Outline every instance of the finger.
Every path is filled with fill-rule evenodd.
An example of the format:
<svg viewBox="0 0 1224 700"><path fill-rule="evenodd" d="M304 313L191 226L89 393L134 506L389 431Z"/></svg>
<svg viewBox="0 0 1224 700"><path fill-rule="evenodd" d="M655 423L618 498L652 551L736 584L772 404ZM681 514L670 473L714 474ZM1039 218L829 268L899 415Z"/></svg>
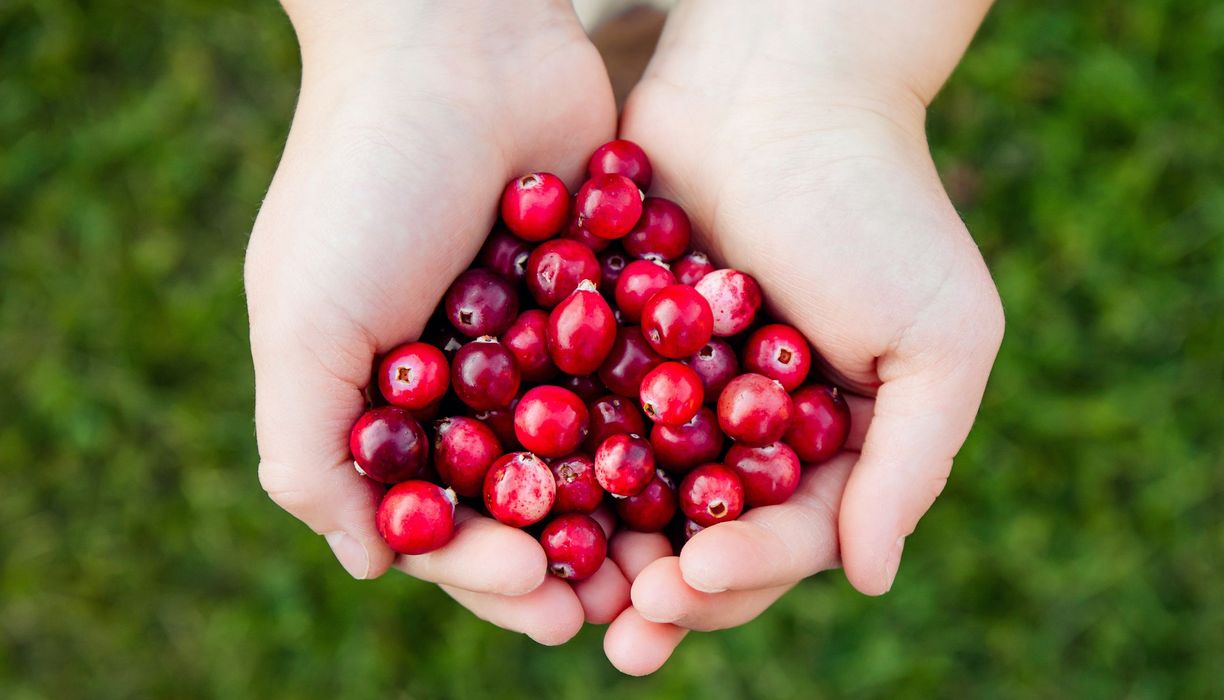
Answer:
<svg viewBox="0 0 1224 700"><path fill-rule="evenodd" d="M461 506L456 512L458 522L453 539L444 548L425 554L399 556L395 562L395 568L419 579L464 589L469 591L514 596L524 595L538 587L547 575L547 562L543 550L535 538L522 530L505 525Z"/></svg>
<svg viewBox="0 0 1224 700"><path fill-rule="evenodd" d="M609 546L610 556L617 564L625 576L628 582L632 583L640 571L653 561L673 554L672 546L667 537L659 533L643 533L625 530L618 533L612 538Z"/></svg>
<svg viewBox="0 0 1224 700"><path fill-rule="evenodd" d="M683 581L678 557L666 557L651 564L639 574L633 585L631 595L633 606L646 620L659 623L671 623L690 630L709 631L739 626L756 618L794 585L793 583L768 588L728 591L720 593L703 593L692 588Z"/></svg>
<svg viewBox="0 0 1224 700"><path fill-rule="evenodd" d="M798 490L786 503L752 509L737 520L719 524L701 531L685 544L678 560L685 582L695 590L710 593L732 590L758 589L789 585L803 578L839 565L837 515L840 496L856 457L855 453L845 452L827 463L805 469Z"/></svg>
<svg viewBox="0 0 1224 700"><path fill-rule="evenodd" d="M564 582L554 577L547 577L541 585L531 592L522 596L507 596L469 591L445 585L441 586L442 590L478 617L502 628L525 634L540 644L551 646L562 644L577 634L583 624L584 614L582 606L573 590Z"/></svg>
<svg viewBox="0 0 1224 700"><path fill-rule="evenodd" d="M846 392L842 394L848 405L851 418L850 427L845 444L844 449L857 452L861 450L874 411L875 399Z"/></svg>
<svg viewBox="0 0 1224 700"><path fill-rule="evenodd" d="M688 631L674 625L654 623L643 618L632 606L622 612L609 626L604 638L604 651L610 662L621 672L633 676L643 676L655 672L666 662Z"/></svg>
<svg viewBox="0 0 1224 700"><path fill-rule="evenodd" d="M611 559L606 559L596 573L586 580L575 582L571 584L585 612L585 620L592 624L608 624L630 605L630 584L618 567Z"/></svg>

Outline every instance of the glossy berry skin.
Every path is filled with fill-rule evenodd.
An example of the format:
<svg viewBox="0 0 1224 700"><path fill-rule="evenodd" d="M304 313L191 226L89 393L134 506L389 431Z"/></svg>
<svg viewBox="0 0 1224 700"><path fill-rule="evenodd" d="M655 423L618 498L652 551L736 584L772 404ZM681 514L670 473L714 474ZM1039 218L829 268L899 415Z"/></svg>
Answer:
<svg viewBox="0 0 1224 700"><path fill-rule="evenodd" d="M514 413L517 406L518 399L514 398L508 407L483 410L477 411L469 408L467 412L469 416L489 427L495 434L504 451L513 451L521 449L521 445L518 444L514 426Z"/></svg>
<svg viewBox="0 0 1224 700"><path fill-rule="evenodd" d="M656 461L660 467L676 472L687 471L703 463L716 461L720 458L724 443L724 436L719 426L715 412L708 408L703 407L690 421L678 426L654 425L650 434L650 441L655 453Z"/></svg>
<svg viewBox="0 0 1224 700"><path fill-rule="evenodd" d="M537 309L531 309L522 312L511 326L501 335L501 343L512 355L520 371L522 381L530 383L539 383L547 381L557 375L557 369L548 353L547 338L548 312Z"/></svg>
<svg viewBox="0 0 1224 700"><path fill-rule="evenodd" d="M454 492L427 481L414 480L401 483L393 487L384 495L376 512L375 522L378 532L391 549L401 554L412 555L424 554L439 549L447 544L453 536L456 499Z"/></svg>
<svg viewBox="0 0 1224 700"><path fill-rule="evenodd" d="M744 369L777 380L788 391L793 391L803 384L809 373L812 362L812 350L803 335L795 327L785 324L769 324L758 329L750 335L744 346Z"/></svg>
<svg viewBox="0 0 1224 700"><path fill-rule="evenodd" d="M550 356L558 368L565 373L577 376L593 374L598 369L610 352L616 336L616 324L611 308L589 281L584 281L573 293L554 308L549 317L548 334L548 347Z"/></svg>
<svg viewBox="0 0 1224 700"><path fill-rule="evenodd" d="M587 247L576 241L561 239L544 242L532 252L528 261L526 280L528 288L536 302L542 307L551 308L570 295L583 280L590 280L598 285L601 278L601 267L593 252Z"/></svg>
<svg viewBox="0 0 1224 700"><path fill-rule="evenodd" d="M612 240L600 237L588 231L579 224L576 216L572 216L562 232L560 237L564 239L578 242L586 246L594 253L599 253L607 249L612 243Z"/></svg>
<svg viewBox="0 0 1224 700"><path fill-rule="evenodd" d="M569 213L570 201L569 193L563 181L551 173L538 172L526 175L509 182L502 194L500 209L502 220L514 234L528 241L541 241L555 236L565 224Z"/></svg>
<svg viewBox="0 0 1224 700"><path fill-rule="evenodd" d="M451 369L451 382L454 392L462 402L473 410L482 411L509 406L519 391L521 376L512 354L495 338L486 336L466 344L455 355Z"/></svg>
<svg viewBox="0 0 1224 700"><path fill-rule="evenodd" d="M592 155L587 168L588 177L604 174L618 174L630 178L643 192L649 189L653 174L652 166L644 150L634 142L622 139L609 142L599 147Z"/></svg>
<svg viewBox="0 0 1224 700"><path fill-rule="evenodd" d="M502 456L491 466L486 476L483 489L484 503L490 515L502 523L516 527L526 527L542 520L549 512L553 506L556 494L556 485L552 472L544 461L530 452L514 452Z"/></svg>
<svg viewBox="0 0 1224 700"><path fill-rule="evenodd" d="M784 438L786 443L791 446L804 463L817 463L825 461L838 453L845 444L850 427L851 417L848 405L837 388L825 385L810 385L799 390L793 395L794 419Z"/></svg>
<svg viewBox="0 0 1224 700"><path fill-rule="evenodd" d="M379 388L384 398L391 404L414 410L423 409L439 401L445 394L449 386L449 369L446 357L440 349L423 342L412 342L394 348L385 356L380 364L378 374Z"/></svg>
<svg viewBox="0 0 1224 700"><path fill-rule="evenodd" d="M734 349L725 340L715 338L687 359L685 363L696 372L701 379L705 393L706 401L711 403L716 402L723 389L740 371L739 362Z"/></svg>
<svg viewBox="0 0 1224 700"><path fill-rule="evenodd" d="M477 257L480 266L489 269L514 284L524 281L527 271L527 262L532 251L531 245L514 235L502 226L497 226L486 240Z"/></svg>
<svg viewBox="0 0 1224 700"><path fill-rule="evenodd" d="M615 302L623 317L628 323L638 323L641 319L643 307L654 294L665 287L676 284L675 276L663 265L649 260L635 260L626 266L617 280L614 293Z"/></svg>
<svg viewBox="0 0 1224 700"><path fill-rule="evenodd" d="M394 406L384 406L367 410L354 424L350 433L349 446L356 466L368 477L376 481L392 484L414 478L428 462L429 448L427 436L417 420L405 409Z"/></svg>
<svg viewBox="0 0 1224 700"><path fill-rule="evenodd" d="M674 426L682 425L696 416L704 400L704 395L700 377L689 367L679 362L671 361L662 363L643 378L640 389L639 396L643 410L649 418L657 423Z"/></svg>
<svg viewBox="0 0 1224 700"><path fill-rule="evenodd" d="M691 252L673 263L671 268L679 283L692 286L716 269L705 254L698 252Z"/></svg>
<svg viewBox="0 0 1224 700"><path fill-rule="evenodd" d="M540 535L540 542L547 558L549 572L559 578L570 581L580 581L588 578L598 571L606 559L607 549L607 539L602 527L590 516L578 513L557 516L545 526Z"/></svg>
<svg viewBox="0 0 1224 700"><path fill-rule="evenodd" d="M688 473L679 487L678 496L680 507L685 516L697 524L706 527L719 523L736 519L743 512L744 502L744 490L738 475L729 467L715 463L709 463L700 466Z"/></svg>
<svg viewBox="0 0 1224 700"><path fill-rule="evenodd" d="M552 511L554 514L575 513L593 513L602 502L605 492L596 479L592 458L582 453L575 453L569 456L555 460L549 465L556 484L556 496Z"/></svg>
<svg viewBox="0 0 1224 700"><path fill-rule="evenodd" d="M578 191L574 204L578 219L578 225L593 234L608 239L618 239L628 234L642 214L642 196L636 184L628 178L618 174L601 174L588 179Z"/></svg>
<svg viewBox="0 0 1224 700"><path fill-rule="evenodd" d="M638 399L642 378L665 360L645 340L637 326L620 326L617 331L616 339L608 356L599 369L599 377L608 390L619 395Z"/></svg>
<svg viewBox="0 0 1224 700"><path fill-rule="evenodd" d="M653 452L648 441L636 435L618 434L606 439L597 450L594 458L596 478L602 489L615 496L626 497L635 495L643 490L654 476L656 468Z"/></svg>
<svg viewBox="0 0 1224 700"><path fill-rule="evenodd" d="M615 501L616 511L622 523L630 529L641 532L659 532L667 526L676 514L678 506L675 486L661 469L645 488L636 495Z"/></svg>
<svg viewBox="0 0 1224 700"><path fill-rule="evenodd" d="M782 504L794 493L799 484L801 469L799 458L793 450L783 442L775 442L768 445L757 447L735 444L728 452L724 463L738 474L743 487L745 503L750 507Z"/></svg>
<svg viewBox="0 0 1224 700"><path fill-rule="evenodd" d="M434 465L440 479L461 496L475 497L480 496L486 474L492 463L503 454L502 445L491 428L477 419L468 417L447 417L436 423L436 436L434 454Z"/></svg>
<svg viewBox="0 0 1224 700"><path fill-rule="evenodd" d="M588 408L590 416L590 428L584 447L592 453L609 437L616 434L631 434L644 435L646 431L645 419L633 401L623 396L608 395L590 404Z"/></svg>
<svg viewBox="0 0 1224 700"><path fill-rule="evenodd" d="M662 356L675 359L683 359L700 350L712 338L713 318L711 308L706 299L693 288L686 285L676 284L657 291L644 306L642 312L642 333L652 348Z"/></svg>
<svg viewBox="0 0 1224 700"><path fill-rule="evenodd" d="M586 404L574 393L558 386L542 385L528 390L520 399L515 411L515 433L520 444L527 450L546 458L560 457L574 451L587 436L589 427L589 416Z"/></svg>
<svg viewBox="0 0 1224 700"><path fill-rule="evenodd" d="M639 258L651 258L669 262L683 255L690 243L691 231L689 219L681 207L667 199L655 197L647 197L643 202L643 212L636 225L621 241L625 249L630 255Z"/></svg>
<svg viewBox="0 0 1224 700"><path fill-rule="evenodd" d="M447 317L455 328L468 337L473 338L488 335L499 335L512 324L518 313L518 295L510 283L504 277L485 269L477 268L463 272L452 284L445 296L444 301Z"/></svg>
<svg viewBox="0 0 1224 700"><path fill-rule="evenodd" d="M616 287L620 276L630 261L619 248L606 251L599 256L601 267L601 290L608 299L613 300Z"/></svg>
<svg viewBox="0 0 1224 700"><path fill-rule="evenodd" d="M753 322L762 304L762 293L759 285L754 278L740 271L731 269L721 269L710 273L701 278L693 287L708 301L713 314L713 335L721 337L728 337L746 330Z"/></svg>
<svg viewBox="0 0 1224 700"><path fill-rule="evenodd" d="M794 409L791 398L780 384L762 375L749 373L736 377L725 387L718 400L717 411L719 424L725 434L732 439L747 445L761 446L780 440L790 426Z"/></svg>

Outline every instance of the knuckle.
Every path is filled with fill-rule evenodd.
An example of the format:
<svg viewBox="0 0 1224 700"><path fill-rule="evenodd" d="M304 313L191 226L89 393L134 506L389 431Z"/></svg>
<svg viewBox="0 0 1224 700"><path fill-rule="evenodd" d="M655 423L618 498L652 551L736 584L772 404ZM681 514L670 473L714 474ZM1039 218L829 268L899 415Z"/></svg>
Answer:
<svg viewBox="0 0 1224 700"><path fill-rule="evenodd" d="M259 464L258 475L260 484L267 496L280 508L300 519L312 508L316 500L315 495L310 490L302 488L301 481L287 466L279 462L264 460Z"/></svg>

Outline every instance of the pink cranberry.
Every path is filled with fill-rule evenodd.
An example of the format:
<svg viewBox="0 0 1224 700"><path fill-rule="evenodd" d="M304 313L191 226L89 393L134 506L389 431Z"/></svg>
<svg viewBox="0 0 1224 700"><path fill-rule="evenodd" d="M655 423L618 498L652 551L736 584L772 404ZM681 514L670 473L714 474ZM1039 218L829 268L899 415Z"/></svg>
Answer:
<svg viewBox="0 0 1224 700"><path fill-rule="evenodd" d="M577 215L571 217L568 224L563 230L560 238L576 241L588 247L593 253L599 253L605 250L612 244L611 240L596 235L579 225Z"/></svg>
<svg viewBox="0 0 1224 700"><path fill-rule="evenodd" d="M510 182L502 194L500 209L503 222L513 233L528 241L543 241L557 234L565 223L569 212L570 200L569 193L563 181L555 175L541 172L528 174Z"/></svg>
<svg viewBox="0 0 1224 700"><path fill-rule="evenodd" d="M713 323L711 308L704 297L693 288L686 285L674 284L657 291L644 306L642 312L642 332L647 341L661 356L676 359L686 358L701 349L711 338Z"/></svg>
<svg viewBox="0 0 1224 700"><path fill-rule="evenodd" d="M623 238L623 244L627 252L637 258L653 258L669 262L683 255L689 244L691 236L691 229L688 217L680 206L666 199L655 197L648 197L643 202L642 216L632 230Z"/></svg>
<svg viewBox="0 0 1224 700"><path fill-rule="evenodd" d="M557 239L544 242L534 250L529 259L526 280L528 288L536 302L546 308L551 308L570 295L583 280L589 280L598 285L601 277L600 265L592 251L582 244L571 240Z"/></svg>
<svg viewBox="0 0 1224 700"><path fill-rule="evenodd" d="M596 371L609 354L615 340L616 324L610 307L590 281L583 281L573 293L554 308L549 316L548 339L549 353L557 367L567 374L576 375L588 375Z"/></svg>
<svg viewBox="0 0 1224 700"><path fill-rule="evenodd" d="M609 395L601 398L589 405L590 420L590 430L584 446L587 450L593 452L609 437L615 434L645 434L645 419L634 403L625 397Z"/></svg>
<svg viewBox="0 0 1224 700"><path fill-rule="evenodd" d="M820 463L836 455L844 446L850 427L851 416L847 403L837 388L824 385L811 385L802 388L793 395L795 413L793 421L785 436L786 443L792 447L804 463Z"/></svg>
<svg viewBox="0 0 1224 700"><path fill-rule="evenodd" d="M573 452L587 436L589 425L589 413L583 401L574 393L558 386L542 385L528 390L520 400L515 412L515 430L518 440L525 449L547 458L559 457Z"/></svg>
<svg viewBox="0 0 1224 700"><path fill-rule="evenodd" d="M602 174L589 178L579 190L575 200L575 210L578 216L578 225L593 234L608 239L618 239L629 233L642 214L642 196L636 184L629 178L615 174Z"/></svg>
<svg viewBox="0 0 1224 700"><path fill-rule="evenodd" d="M531 452L514 452L502 456L493 463L486 476L483 491L485 505L489 513L500 522L516 527L526 527L542 520L552 508L556 494L556 484L551 471L545 462Z"/></svg>
<svg viewBox="0 0 1224 700"><path fill-rule="evenodd" d="M651 430L650 439L658 465L672 471L686 471L703 463L717 461L721 454L724 442L724 436L718 424L715 411L703 407L689 422L676 426L655 424Z"/></svg>
<svg viewBox="0 0 1224 700"><path fill-rule="evenodd" d="M678 496L681 509L686 516L697 524L706 527L722 522L736 519L741 514L744 504L744 489L736 472L721 464L709 463L700 466L687 474L679 489Z"/></svg>
<svg viewBox="0 0 1224 700"><path fill-rule="evenodd" d="M558 514L575 512L582 513L590 513L596 510L603 501L604 491L595 477L594 463L590 457L581 453L575 453L564 458L553 460L550 465L556 484L556 497L552 512Z"/></svg>
<svg viewBox="0 0 1224 700"><path fill-rule="evenodd" d="M580 397L584 403L590 403L607 393L607 390L595 375L583 375L579 376L565 375L558 384L562 387L571 391Z"/></svg>
<svg viewBox="0 0 1224 700"><path fill-rule="evenodd" d="M594 458L596 478L601 487L611 495L624 497L631 496L641 492L654 476L656 469L653 452L648 441L636 435L616 434L606 439L599 447Z"/></svg>
<svg viewBox="0 0 1224 700"><path fill-rule="evenodd" d="M449 369L445 355L437 347L421 342L414 342L398 346L389 352L380 363L379 376L379 387L383 397L392 404L410 409L422 409L440 400L445 394L449 385Z"/></svg>
<svg viewBox="0 0 1224 700"><path fill-rule="evenodd" d="M493 462L503 454L502 446L492 429L477 419L465 417L449 417L438 422L436 426L436 438L434 454L434 465L441 480L455 490L460 496L475 497L480 495L486 473Z"/></svg>
<svg viewBox="0 0 1224 700"><path fill-rule="evenodd" d="M517 284L525 279L528 260L532 250L530 245L523 240L512 234L502 226L497 226L487 239L477 257L479 264L503 277L513 284Z"/></svg>
<svg viewBox="0 0 1224 700"><path fill-rule="evenodd" d="M617 331L616 339L607 358L599 370L599 376L605 386L612 392L626 397L637 398L642 380L645 375L664 361L645 340L637 326L620 326Z"/></svg>
<svg viewBox="0 0 1224 700"><path fill-rule="evenodd" d="M644 489L636 495L621 499L616 499L615 506L621 522L630 529L642 532L657 532L663 530L671 521L677 511L677 499L675 486L663 471L656 471L656 475Z"/></svg>
<svg viewBox="0 0 1224 700"><path fill-rule="evenodd" d="M452 284L446 294L444 301L448 318L457 330L472 338L487 335L497 335L505 331L514 321L518 312L518 295L506 279L488 270L477 268L463 272Z"/></svg>
<svg viewBox="0 0 1224 700"><path fill-rule="evenodd" d="M494 337L484 336L463 346L455 356L452 366L451 382L454 392L464 404L477 411L507 407L519 391L521 376L512 354Z"/></svg>
<svg viewBox="0 0 1224 700"><path fill-rule="evenodd" d="M606 558L607 540L602 527L590 516L578 513L572 513L558 516L546 525L540 534L540 541L547 558L550 573L564 580L580 581L590 577L601 567Z"/></svg>
<svg viewBox="0 0 1224 700"><path fill-rule="evenodd" d="M428 438L418 422L406 409L394 406L385 406L367 410L351 428L349 446L356 466L369 478L385 483L397 483L417 476L428 460Z"/></svg>
<svg viewBox="0 0 1224 700"><path fill-rule="evenodd" d="M642 310L648 300L658 291L677 282L665 265L647 260L636 260L626 266L616 283L614 295L615 301L625 320L632 323L637 323L641 320Z"/></svg>
<svg viewBox="0 0 1224 700"><path fill-rule="evenodd" d="M812 362L812 352L804 336L792 326L784 324L769 324L758 329L749 336L744 348L744 366L747 371L757 373L778 381L788 391L793 391L801 385L808 375Z"/></svg>
<svg viewBox="0 0 1224 700"><path fill-rule="evenodd" d="M765 445L779 440L790 426L794 408L791 398L779 383L762 375L749 373L741 375L729 382L720 395L717 406L718 421L724 433L733 439L748 445Z"/></svg>
<svg viewBox="0 0 1224 700"><path fill-rule="evenodd" d="M757 447L737 444L732 446L726 455L725 464L736 472L743 485L745 503L750 506L765 506L783 503L794 493L799 484L801 469L799 458L793 450L784 443L777 442Z"/></svg>
<svg viewBox="0 0 1224 700"><path fill-rule="evenodd" d="M610 299L614 299L614 293L619 281L619 278L627 266L629 261L619 249L607 250L599 257L601 264L601 288L606 296Z"/></svg>
<svg viewBox="0 0 1224 700"><path fill-rule="evenodd" d="M739 365L735 350L723 339L714 338L684 362L694 370L701 379L705 394L706 401L712 403L716 401L726 384L739 374Z"/></svg>
<svg viewBox="0 0 1224 700"><path fill-rule="evenodd" d="M682 363L672 361L662 363L643 378L640 390L640 401L645 414L658 424L677 426L686 423L697 415L702 406L704 396L701 380L693 370Z"/></svg>
<svg viewBox="0 0 1224 700"><path fill-rule="evenodd" d="M706 255L700 252L691 252L672 264L672 270L679 283L692 286L716 269Z"/></svg>
<svg viewBox="0 0 1224 700"><path fill-rule="evenodd" d="M508 407L476 411L469 408L468 415L476 420L489 427L495 434L504 451L514 451L521 448L517 441L514 425L514 414L519 399L514 398Z"/></svg>
<svg viewBox="0 0 1224 700"><path fill-rule="evenodd" d="M548 312L537 309L523 311L501 337L502 344L512 355L519 369L524 382L537 383L547 381L556 375L557 369L548 353L547 338Z"/></svg>
<svg viewBox="0 0 1224 700"><path fill-rule="evenodd" d="M731 269L721 269L710 273L701 278L693 287L708 301L713 314L713 335L723 337L732 336L745 330L751 325L762 303L761 289L755 279L745 273Z"/></svg>
<svg viewBox="0 0 1224 700"><path fill-rule="evenodd" d="M604 174L617 174L630 178L643 191L649 190L652 179L652 166L646 154L641 147L630 141L621 139L609 142L599 147L593 154L588 164L588 177Z"/></svg>
<svg viewBox="0 0 1224 700"><path fill-rule="evenodd" d="M454 531L454 513L457 500L453 491L429 482L416 480L397 484L385 494L376 512L376 528L391 549L401 554L412 555L424 554L445 546L452 538Z"/></svg>

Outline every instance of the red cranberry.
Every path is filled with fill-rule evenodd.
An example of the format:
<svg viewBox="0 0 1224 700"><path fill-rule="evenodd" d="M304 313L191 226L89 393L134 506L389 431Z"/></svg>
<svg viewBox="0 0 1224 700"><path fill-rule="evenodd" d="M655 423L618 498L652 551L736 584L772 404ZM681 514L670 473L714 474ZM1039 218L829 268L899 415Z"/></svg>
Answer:
<svg viewBox="0 0 1224 700"><path fill-rule="evenodd" d="M731 269L721 269L710 273L701 278L693 287L708 301L713 314L713 334L722 337L732 336L745 330L751 325L762 303L761 289L755 279L745 273Z"/></svg>
<svg viewBox="0 0 1224 700"><path fill-rule="evenodd" d="M792 447L804 463L820 463L836 455L844 446L850 427L851 416L847 403L837 388L824 385L811 385L802 388L793 395L794 419L785 436L786 443Z"/></svg>
<svg viewBox="0 0 1224 700"><path fill-rule="evenodd" d="M757 373L778 381L788 391L793 391L801 385L808 375L812 362L812 353L809 345L803 335L792 326L784 324L769 324L758 329L749 336L744 348L744 366L747 371Z"/></svg>
<svg viewBox="0 0 1224 700"><path fill-rule="evenodd" d="M636 435L618 434L607 438L599 447L594 458L596 477L600 486L612 495L624 497L635 495L643 490L653 477L656 470L653 452L648 441Z"/></svg>
<svg viewBox="0 0 1224 700"><path fill-rule="evenodd" d="M548 353L547 344L548 312L537 309L532 309L522 312L501 337L501 343L513 356L521 374L522 380L529 383L538 383L546 381L556 375L557 370Z"/></svg>
<svg viewBox="0 0 1224 700"><path fill-rule="evenodd" d="M556 484L556 497L552 512L556 514L576 512L581 513L590 513L596 510L602 502L605 492L596 480L593 460L585 454L577 453L554 461L550 465Z"/></svg>
<svg viewBox="0 0 1224 700"><path fill-rule="evenodd" d="M636 326L621 326L617 331L617 335L609 355L599 370L599 376L605 386L612 392L626 397L637 398L642 380L645 375L664 361L646 341Z"/></svg>
<svg viewBox="0 0 1224 700"><path fill-rule="evenodd" d="M641 147L630 141L621 139L609 142L599 147L593 154L588 164L588 177L594 177L601 174L618 174L630 178L643 191L649 190L652 179L652 166L646 154Z"/></svg>
<svg viewBox="0 0 1224 700"><path fill-rule="evenodd" d="M351 428L349 446L356 466L369 478L385 483L396 483L416 477L428 460L428 438L418 422L407 410L394 406L385 406L367 410Z"/></svg>
<svg viewBox="0 0 1224 700"><path fill-rule="evenodd" d="M651 257L670 262L683 255L690 242L691 230L689 219L681 207L670 200L654 197L647 197L643 202L642 216L632 230L623 238L623 244L627 252L636 257L643 258Z"/></svg>
<svg viewBox="0 0 1224 700"><path fill-rule="evenodd" d="M680 486L678 496L681 509L686 516L697 524L706 527L722 522L736 519L741 514L744 504L744 489L736 472L721 464L709 463L700 466L688 473Z"/></svg>
<svg viewBox="0 0 1224 700"><path fill-rule="evenodd" d="M391 549L401 554L414 555L427 553L445 546L453 536L456 498L453 492L430 482L417 480L403 482L392 487L384 496L376 512L376 528Z"/></svg>
<svg viewBox="0 0 1224 700"><path fill-rule="evenodd" d="M600 265L592 251L580 243L570 240L558 239L545 242L533 251L528 261L527 286L536 302L545 308L551 308L570 295L583 280L590 280L598 286L601 276Z"/></svg>
<svg viewBox="0 0 1224 700"><path fill-rule="evenodd" d="M661 467L673 471L686 471L700 464L718 460L721 454L724 442L724 436L718 424L716 415L713 410L703 407L690 421L678 426L672 426L657 424L653 426L650 437L656 460Z"/></svg>
<svg viewBox="0 0 1224 700"><path fill-rule="evenodd" d="M515 430L518 440L525 449L547 458L559 457L573 452L587 436L589 425L589 413L583 401L574 393L558 386L544 385L529 389L520 400L515 412Z"/></svg>
<svg viewBox="0 0 1224 700"><path fill-rule="evenodd" d="M641 320L642 310L648 300L658 291L677 282L665 265L647 260L636 260L626 266L617 281L614 294L615 301L624 318L630 323L637 323Z"/></svg>
<svg viewBox="0 0 1224 700"><path fill-rule="evenodd" d="M663 530L671 521L677 511L677 499L675 486L663 471L657 471L653 480L638 494L622 499L616 499L615 506L621 522L630 529L642 532L657 532Z"/></svg>
<svg viewBox="0 0 1224 700"><path fill-rule="evenodd" d="M495 434L504 451L514 451L521 448L517 441L514 425L514 414L519 399L515 398L508 407L476 411L468 408L468 415L489 427Z"/></svg>
<svg viewBox="0 0 1224 700"><path fill-rule="evenodd" d="M557 367L567 374L576 375L588 375L596 371L609 354L615 340L616 324L610 307L590 281L583 281L573 293L554 308L549 316L548 339L549 353Z"/></svg>
<svg viewBox="0 0 1224 700"><path fill-rule="evenodd" d="M527 271L527 262L532 251L531 246L502 227L498 225L486 240L477 258L480 265L498 274L513 284L517 284L525 279Z"/></svg>
<svg viewBox="0 0 1224 700"><path fill-rule="evenodd" d="M576 394L586 403L590 403L607 393L606 389L595 375L583 375L579 376L565 375L558 384L562 387L571 391Z"/></svg>
<svg viewBox="0 0 1224 700"><path fill-rule="evenodd" d="M750 506L765 506L783 503L795 492L799 483L801 468L799 459L795 452L783 442L777 442L757 447L737 444L730 447L724 463L736 472L743 485L745 503Z"/></svg>
<svg viewBox="0 0 1224 700"><path fill-rule="evenodd" d="M609 437L615 434L645 434L645 419L634 403L625 397L609 395L601 398L589 405L590 429L585 445L586 450L593 452Z"/></svg>
<svg viewBox="0 0 1224 700"><path fill-rule="evenodd" d="M701 408L704 398L701 380L693 370L682 363L672 361L662 363L643 378L640 390L640 401L645 414L657 423L676 426L686 423L694 417Z"/></svg>
<svg viewBox="0 0 1224 700"><path fill-rule="evenodd" d="M492 429L477 419L465 417L449 417L438 422L436 426L436 438L434 454L434 465L442 481L450 486L461 496L476 497L480 495L485 476L491 464L503 453L502 446Z"/></svg>
<svg viewBox="0 0 1224 700"><path fill-rule="evenodd" d="M586 246L594 253L599 253L605 250L612 244L611 240L596 235L579 225L577 215L570 218L569 222L561 234L561 238L576 241Z"/></svg>
<svg viewBox="0 0 1224 700"><path fill-rule="evenodd" d="M719 397L717 408L718 421L724 433L733 439L748 445L764 445L779 440L789 427L794 412L791 398L779 383L762 375L749 373L738 376L728 383Z"/></svg>
<svg viewBox="0 0 1224 700"><path fill-rule="evenodd" d="M692 286L716 269L706 255L700 252L692 252L672 264L672 270L679 283Z"/></svg>
<svg viewBox="0 0 1224 700"><path fill-rule="evenodd" d="M701 349L711 338L713 319L710 306L702 295L688 285L674 284L657 291L649 300L642 310L642 332L647 341L657 352L665 357L677 359L685 358Z"/></svg>
<svg viewBox="0 0 1224 700"><path fill-rule="evenodd" d="M451 382L455 393L464 404L477 411L501 408L509 405L519 390L521 376L512 354L492 336L485 336L463 346L456 355L452 364Z"/></svg>
<svg viewBox="0 0 1224 700"><path fill-rule="evenodd" d="M593 234L608 239L620 238L629 233L642 214L642 196L636 184L628 178L618 174L601 174L588 179L579 190L575 200L575 210L578 216L578 225Z"/></svg>
<svg viewBox="0 0 1224 700"><path fill-rule="evenodd" d="M550 573L564 580L580 581L590 577L602 566L607 554L607 540L601 525L589 516L577 512L557 517L547 524L541 532L540 541L547 558Z"/></svg>
<svg viewBox="0 0 1224 700"><path fill-rule="evenodd" d="M696 372L701 379L705 394L706 401L712 403L716 401L728 382L739 374L739 363L734 349L725 340L714 338L684 362Z"/></svg>
<svg viewBox="0 0 1224 700"><path fill-rule="evenodd" d="M556 485L552 473L544 461L530 452L514 452L502 456L493 463L486 476L483 491L485 505L489 513L500 522L516 527L524 527L541 521L552 508L556 493Z"/></svg>
<svg viewBox="0 0 1224 700"><path fill-rule="evenodd" d="M528 241L543 241L557 234L565 223L569 212L570 200L569 193L563 181L555 175L541 172L528 174L510 182L506 187L502 195L500 208L502 219L513 233Z"/></svg>
<svg viewBox="0 0 1224 700"><path fill-rule="evenodd" d="M379 376L379 387L383 397L392 404L410 409L422 409L439 401L445 394L449 385L449 369L445 355L437 347L421 342L414 342L398 346L389 352L380 363Z"/></svg>
<svg viewBox="0 0 1224 700"><path fill-rule="evenodd" d="M518 295L506 279L488 270L477 268L463 272L452 284L445 296L446 313L454 327L469 337L500 334L512 324L518 312Z"/></svg>

